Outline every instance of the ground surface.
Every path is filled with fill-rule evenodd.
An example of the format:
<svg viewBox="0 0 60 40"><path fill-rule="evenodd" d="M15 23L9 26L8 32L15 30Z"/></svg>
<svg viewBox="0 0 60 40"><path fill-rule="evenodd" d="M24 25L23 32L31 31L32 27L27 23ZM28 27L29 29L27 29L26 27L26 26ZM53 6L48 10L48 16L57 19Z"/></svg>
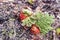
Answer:
<svg viewBox="0 0 60 40"><path fill-rule="evenodd" d="M56 29L57 27L60 27L60 0L50 0L50 1L48 1L48 2L46 1L46 2L44 0L38 0L32 5L27 2L27 0L13 0L12 2L11 0L9 1L9 0L7 1L7 0L0 0L0 40L33 40L33 38L36 38L36 40L41 40L42 39L42 40L60 40L59 35L58 36L56 35L56 31L55 30L50 31L46 36L43 37L42 36L39 36L38 35L36 36L30 33L29 31L29 28L27 28L27 30L24 30L24 28L21 25L20 21L18 20L18 17L22 7L23 8L25 6L31 7L31 10L33 10L33 12L37 11L37 10L41 10L42 12L48 12L49 13L49 15L51 15L55 17L54 21L55 20L55 22L52 25L53 28ZM10 1L11 1L11 2Z"/></svg>

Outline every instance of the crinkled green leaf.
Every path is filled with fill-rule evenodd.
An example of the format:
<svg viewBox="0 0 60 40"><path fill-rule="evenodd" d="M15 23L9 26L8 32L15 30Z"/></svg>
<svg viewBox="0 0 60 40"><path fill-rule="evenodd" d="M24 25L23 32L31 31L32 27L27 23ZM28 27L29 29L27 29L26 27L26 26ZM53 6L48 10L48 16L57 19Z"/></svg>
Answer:
<svg viewBox="0 0 60 40"><path fill-rule="evenodd" d="M53 16L49 16L49 14L48 13L44 14L41 12L36 12L35 15L32 15L22 21L22 24L25 25L32 27L30 26L34 23L38 26L41 31L42 34L46 34L47 33L54 28L51 27L52 22L53 24L53 19L54 17ZM28 13L29 13L29 12L28 11Z"/></svg>

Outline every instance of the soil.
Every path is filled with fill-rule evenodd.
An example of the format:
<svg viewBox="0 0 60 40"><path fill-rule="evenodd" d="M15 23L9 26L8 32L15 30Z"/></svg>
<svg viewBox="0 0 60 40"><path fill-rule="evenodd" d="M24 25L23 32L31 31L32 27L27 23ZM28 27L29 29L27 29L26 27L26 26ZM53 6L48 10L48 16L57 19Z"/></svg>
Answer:
<svg viewBox="0 0 60 40"><path fill-rule="evenodd" d="M7 0L9 1L5 0L0 0L0 40L60 40L60 35L58 35L56 34L56 30L54 30L60 27L60 0L36 0L32 3L34 4L29 4L31 3L27 2L27 0L11 0L13 1L9 0L11 1ZM20 12L22 8L27 7L25 6L32 8L30 9L34 12L38 10L39 10L45 13L47 12L48 14L54 16L54 24L53 22L51 26L55 29L51 31L48 31L50 32L45 35L45 36L38 34L39 35L35 35L31 34L29 30L31 28L27 28L26 31L21 24L20 20L18 19Z"/></svg>

